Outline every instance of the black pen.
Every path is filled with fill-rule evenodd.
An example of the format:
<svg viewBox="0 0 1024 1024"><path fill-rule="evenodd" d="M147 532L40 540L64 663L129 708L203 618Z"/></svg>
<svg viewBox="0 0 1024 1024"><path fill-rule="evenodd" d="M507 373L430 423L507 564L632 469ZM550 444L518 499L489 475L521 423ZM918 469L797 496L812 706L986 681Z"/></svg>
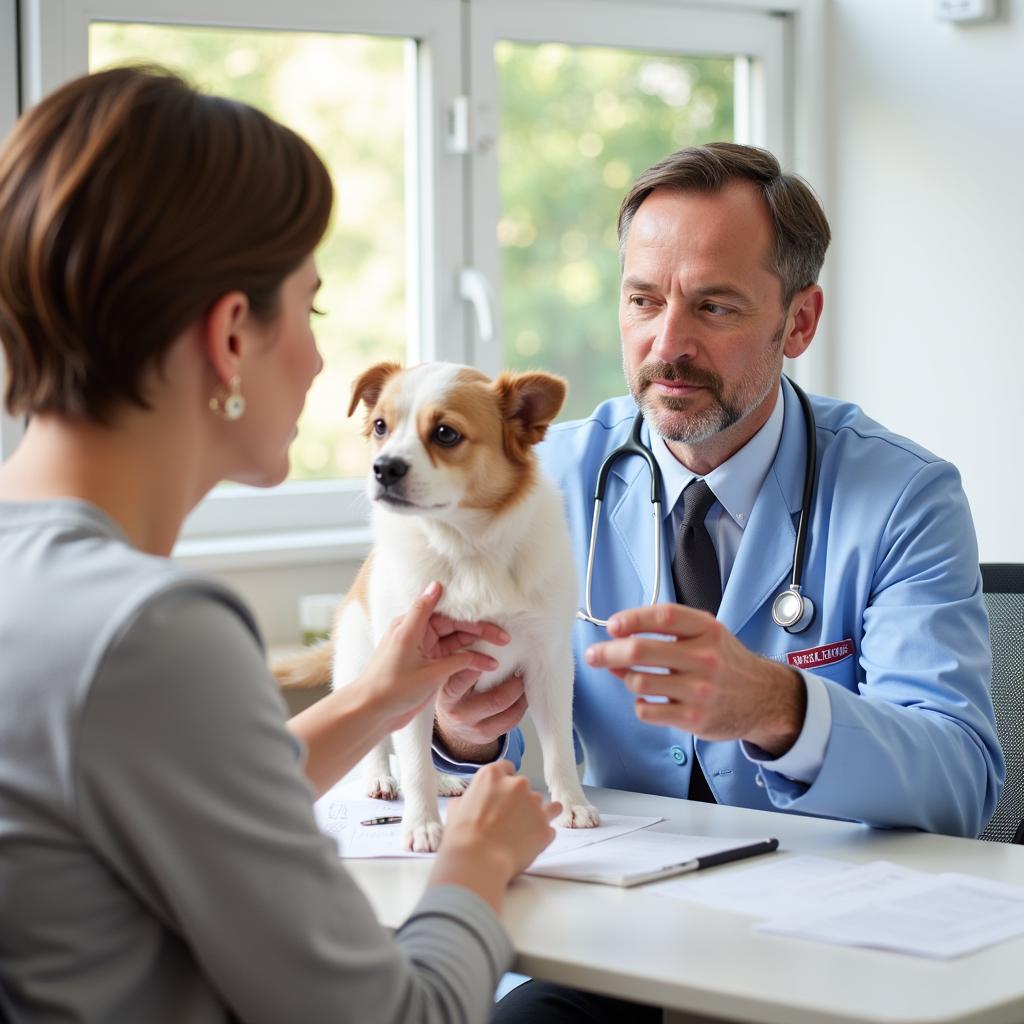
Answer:
<svg viewBox="0 0 1024 1024"><path fill-rule="evenodd" d="M687 861L666 865L661 868L628 877L624 884L628 886L695 871L775 851L779 845L778 838L769 839L697 857Z"/></svg>
<svg viewBox="0 0 1024 1024"><path fill-rule="evenodd" d="M681 871L694 871L774 851L779 847L779 841L776 837L744 846L725 850L699 857L685 863Z"/></svg>
<svg viewBox="0 0 1024 1024"><path fill-rule="evenodd" d="M402 816L382 816L361 821L359 825L366 826L394 824L402 822Z"/></svg>

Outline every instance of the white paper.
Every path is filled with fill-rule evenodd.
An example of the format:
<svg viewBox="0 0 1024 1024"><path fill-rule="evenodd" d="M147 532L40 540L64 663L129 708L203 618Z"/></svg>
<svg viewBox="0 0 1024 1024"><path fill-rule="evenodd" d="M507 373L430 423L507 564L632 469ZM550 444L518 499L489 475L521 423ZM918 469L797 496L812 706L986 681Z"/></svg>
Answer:
<svg viewBox="0 0 1024 1024"><path fill-rule="evenodd" d="M354 789L351 784L329 791L315 803L315 813L320 830L333 837L338 844L340 857L350 858L430 857L434 854L410 852L402 847L402 823L364 826L359 822L377 817L401 816L405 804L403 800L386 801L353 796ZM633 816L602 814L600 826L589 829L558 828L552 844L542 853L542 857L563 853L618 837L663 820L656 816ZM442 821L446 819L448 805L454 798L439 798Z"/></svg>
<svg viewBox="0 0 1024 1024"><path fill-rule="evenodd" d="M837 881L847 883L835 899L812 910L806 909L774 918L755 926L757 930L839 944L870 947L941 959L962 956L1008 939L1024 936L1024 886L1011 885L956 873L927 874L879 862L846 873ZM859 886L857 876L864 878Z"/></svg>
<svg viewBox="0 0 1024 1024"><path fill-rule="evenodd" d="M847 862L813 856L780 853L773 856L731 866L729 870L704 871L652 883L650 890L670 897L692 901L721 910L760 917L769 917L789 911L799 905L820 906L818 893L825 889L826 884L855 867Z"/></svg>
<svg viewBox="0 0 1024 1024"><path fill-rule="evenodd" d="M665 832L654 832L644 829L605 842L568 852L549 850L542 853L527 870L528 874L617 885L629 884L631 879L682 864L698 857L758 842L765 837L731 838L694 836Z"/></svg>
<svg viewBox="0 0 1024 1024"><path fill-rule="evenodd" d="M621 841L622 837L637 832L665 819L657 816L631 816L601 813L601 825L594 828L584 829L557 828L555 839L539 856L534 864L544 858L557 856L594 845Z"/></svg>

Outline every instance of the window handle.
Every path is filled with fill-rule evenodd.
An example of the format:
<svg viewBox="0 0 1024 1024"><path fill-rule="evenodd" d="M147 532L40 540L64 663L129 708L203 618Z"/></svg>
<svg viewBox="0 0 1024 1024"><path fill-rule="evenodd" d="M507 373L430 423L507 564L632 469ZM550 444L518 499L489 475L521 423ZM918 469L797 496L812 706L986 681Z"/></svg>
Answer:
<svg viewBox="0 0 1024 1024"><path fill-rule="evenodd" d="M473 267L463 267L459 274L459 296L471 304L476 317L478 338L481 343L489 345L497 342L496 297L490 281L481 271Z"/></svg>

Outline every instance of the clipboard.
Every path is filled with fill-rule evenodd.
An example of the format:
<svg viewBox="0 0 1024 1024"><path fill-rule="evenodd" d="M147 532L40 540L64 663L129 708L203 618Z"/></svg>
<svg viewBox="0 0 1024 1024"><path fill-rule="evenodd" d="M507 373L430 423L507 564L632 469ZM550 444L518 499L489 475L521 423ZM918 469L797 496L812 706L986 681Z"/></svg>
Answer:
<svg viewBox="0 0 1024 1024"><path fill-rule="evenodd" d="M711 840L707 837L697 837L643 830L590 846L534 864L527 873L540 876L622 887L630 887L686 873L693 872L773 852L779 848L779 840L775 837L753 841L738 839ZM685 852L679 859L669 859L672 850ZM688 855L697 844L707 852Z"/></svg>

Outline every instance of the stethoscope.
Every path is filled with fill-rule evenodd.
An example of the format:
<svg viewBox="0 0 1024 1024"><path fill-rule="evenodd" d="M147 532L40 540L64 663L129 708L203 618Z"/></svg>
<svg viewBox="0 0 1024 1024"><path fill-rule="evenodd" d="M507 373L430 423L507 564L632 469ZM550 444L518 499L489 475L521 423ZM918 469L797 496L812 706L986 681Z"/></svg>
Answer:
<svg viewBox="0 0 1024 1024"><path fill-rule="evenodd" d="M789 381L802 407L807 439L802 500L794 547L792 572L789 586L772 603L772 617L774 622L789 633L799 633L806 629L814 619L815 609L812 600L803 594L801 584L808 527L816 478L816 426L812 407L806 394L796 383ZM654 580L650 605L657 604L661 580L662 494L660 474L653 452L642 441L643 414L639 411L634 420L628 441L608 455L599 469L594 498L594 505L586 573L585 608L577 611L577 618L605 627L608 621L594 617L591 600L593 572L601 506L603 502L607 477L613 464L620 458L635 455L644 459L651 474L651 498L654 529Z"/></svg>

